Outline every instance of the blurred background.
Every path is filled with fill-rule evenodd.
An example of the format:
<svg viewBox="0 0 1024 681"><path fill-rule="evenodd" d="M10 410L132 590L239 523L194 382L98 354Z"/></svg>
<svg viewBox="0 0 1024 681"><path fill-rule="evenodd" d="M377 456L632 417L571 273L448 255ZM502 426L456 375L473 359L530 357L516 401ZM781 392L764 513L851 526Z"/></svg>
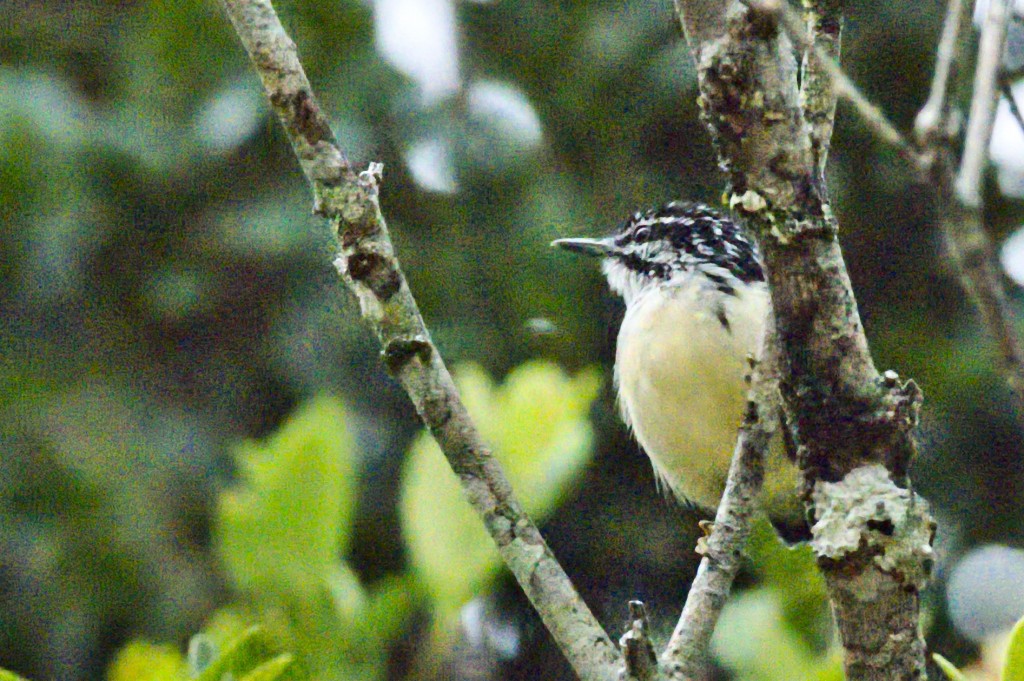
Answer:
<svg viewBox="0 0 1024 681"><path fill-rule="evenodd" d="M142 669L154 652L177 660L190 636L215 622L263 622L300 651L318 678L571 678L571 673L517 589L488 559L437 553L452 541L423 510L438 503L430 453L408 401L379 365L378 347L330 264L335 246L327 225L310 215L311 194L227 19L214 1L1 0L0 28L0 665L34 679L136 678L111 662L132 648ZM656 635L666 641L694 571L695 517L657 494L649 465L617 420L610 383L618 309L594 264L549 249L554 237L605 234L632 211L681 197L720 203L724 183L697 112L695 73L668 2L600 0L283 0L275 4L344 148L354 163L385 162L382 202L402 264L435 340L459 376L498 450L522 451L527 487L551 546L609 632L621 634L630 597L647 601ZM944 259L928 201L905 164L840 104L828 179L847 261L877 365L915 379L924 389L923 446L913 479L940 519L938 579L926 597L931 646L959 664L972 662L992 635L1024 613L1019 593L1024 537L1024 443L992 346ZM719 673L744 678L782 678L765 660L792 670L836 669L825 609L806 555L780 548L762 532L743 583L748 590L725 615L717 646ZM842 61L857 83L907 132L925 99L944 8L939 3L850 1ZM1012 237L1024 220L1024 135L1001 103L985 214L1011 276L1024 270L1024 239ZM372 610L375 657L363 660L346 624ZM298 566L304 534L335 537L317 548L319 569ZM546 439L518 443L509 432L550 415ZM326 654L312 640L325 630L349 642ZM311 579L300 595L295 569Z"/></svg>

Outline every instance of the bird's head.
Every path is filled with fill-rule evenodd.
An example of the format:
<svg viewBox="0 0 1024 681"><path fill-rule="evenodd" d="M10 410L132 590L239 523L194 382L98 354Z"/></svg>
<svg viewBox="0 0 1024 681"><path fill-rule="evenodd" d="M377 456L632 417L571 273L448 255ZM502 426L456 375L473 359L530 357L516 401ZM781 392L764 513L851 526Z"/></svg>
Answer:
<svg viewBox="0 0 1024 681"><path fill-rule="evenodd" d="M755 247L733 220L724 214L703 204L687 202L671 202L659 208L636 212L623 222L613 235L601 238L568 238L555 240L552 245L577 253L602 257L602 268L612 289L624 298L627 306L653 287L678 284L695 275L703 276L701 282L726 294L732 294L743 285L765 281Z"/></svg>

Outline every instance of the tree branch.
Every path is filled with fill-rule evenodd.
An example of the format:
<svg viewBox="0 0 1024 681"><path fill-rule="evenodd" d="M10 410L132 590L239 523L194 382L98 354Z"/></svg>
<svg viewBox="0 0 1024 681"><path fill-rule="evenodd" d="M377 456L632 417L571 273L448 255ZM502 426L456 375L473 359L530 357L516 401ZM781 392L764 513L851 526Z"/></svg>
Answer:
<svg viewBox="0 0 1024 681"><path fill-rule="evenodd" d="M708 665L708 651L712 635L742 561L742 550L750 533L751 519L763 481L765 455L778 425L778 356L773 323L769 314L758 353L762 359L753 366L745 419L742 424L726 482L726 487L718 507L712 531L704 543L703 557L689 591L683 611L661 660L662 671L667 679L678 681L703 677Z"/></svg>
<svg viewBox="0 0 1024 681"><path fill-rule="evenodd" d="M961 204L972 209L980 209L982 176L988 156L988 147L992 132L999 92L998 80L1011 9L1007 0L991 0L982 30L966 136L959 172L955 184L956 197Z"/></svg>
<svg viewBox="0 0 1024 681"><path fill-rule="evenodd" d="M965 288L972 297L981 314L984 323L997 344L1005 377L1017 398L1018 410L1024 414L1024 350L1017 335L1013 315L1008 304L1001 271L991 239L984 228L981 200L981 187L999 94L999 73L1010 17L1010 4L1003 0L992 0L983 26L963 153L953 187L956 205L941 211L940 223L949 252Z"/></svg>
<svg viewBox="0 0 1024 681"><path fill-rule="evenodd" d="M833 79L828 70L829 63L838 65L841 49L842 11L842 0L804 0L807 47L803 51L801 86L801 104L810 127L811 143L819 176L824 177L835 117L837 99Z"/></svg>
<svg viewBox="0 0 1024 681"><path fill-rule="evenodd" d="M629 601L630 617L629 629L620 639L620 647L624 656L625 666L622 676L623 681L655 681L659 679L658 672L658 661L654 649L653 643L648 634L649 624L646 608L642 601Z"/></svg>
<svg viewBox="0 0 1024 681"><path fill-rule="evenodd" d="M305 76L294 45L279 22L269 0L221 0L262 81L271 104L283 124L315 196L314 210L337 227L341 250L336 263L344 281L359 300L362 316L378 336L389 373L402 385L455 471L474 510L480 515L504 560L580 678L608 681L616 679L623 661L617 650L578 595L537 529L516 499L503 472L472 423L443 362L429 336L397 260L378 201L377 184L378 164L357 176L339 149Z"/></svg>
<svg viewBox="0 0 1024 681"><path fill-rule="evenodd" d="M949 82L960 59L961 47L970 17L971 5L964 0L951 0L938 53L936 72L930 97L916 119L916 134L926 151L928 179L927 186L934 188L938 220L948 254L963 286L973 300L989 333L997 344L1002 372L1017 401L1018 413L1024 414L1024 349L1021 345L992 242L984 228L981 201L981 186L999 93L1000 67L1010 14L1005 0L993 0L983 27L963 155L957 171L953 146L955 132L949 100Z"/></svg>
<svg viewBox="0 0 1024 681"><path fill-rule="evenodd" d="M912 437L921 395L912 381L902 385L894 375L880 377L872 361L837 238L838 226L827 204L797 86L797 69L787 32L778 28L777 13L724 0L678 0L680 19L696 57L702 114L716 144L720 162L729 175L734 199L761 243L780 345L780 386L787 417L797 438L799 461L815 516L812 544L825 577L845 652L847 679L919 679L925 676L924 644L918 627L919 591L927 581L932 561L930 537L933 526L924 502L908 492L907 468L917 449ZM693 30L710 15L710 23Z"/></svg>
<svg viewBox="0 0 1024 681"><path fill-rule="evenodd" d="M1010 112L1021 131L1024 132L1024 115L1017 103L1012 87L1012 82L1006 77L1005 73L1001 73L999 79L999 86L1001 94L1007 101Z"/></svg>
<svg viewBox="0 0 1024 681"><path fill-rule="evenodd" d="M915 119L915 134L919 146L927 151L934 150L939 146L948 147L955 133L950 127L951 100L951 83L955 81L968 33L970 22L972 4L966 0L950 0L948 6L939 45L937 49L936 67L928 99Z"/></svg>
<svg viewBox="0 0 1024 681"><path fill-rule="evenodd" d="M841 8L840 0L809 0L813 5L822 5L818 11L823 13L821 21L837 27L837 32L834 40L822 35L812 34L813 26L806 29L786 0L744 0L755 11L772 14L804 55L805 68L812 55L811 82L805 82L801 91L801 102L805 109L805 119L811 123L810 132L813 152L817 153L815 142L826 145L826 156L818 155L817 169L823 174L835 112L835 97L841 97L850 103L866 125L878 138L894 147L898 153L916 167L919 163L915 149L878 106L871 102L839 65L840 38L838 29L841 25L841 18L838 14ZM827 140L823 136L825 131L829 136ZM813 89L809 92L805 91L808 86Z"/></svg>

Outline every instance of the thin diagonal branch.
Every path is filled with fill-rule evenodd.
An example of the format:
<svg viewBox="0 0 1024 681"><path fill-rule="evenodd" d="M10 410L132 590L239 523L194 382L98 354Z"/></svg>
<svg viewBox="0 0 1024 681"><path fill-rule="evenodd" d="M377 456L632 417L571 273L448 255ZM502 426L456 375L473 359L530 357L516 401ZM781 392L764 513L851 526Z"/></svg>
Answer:
<svg viewBox="0 0 1024 681"><path fill-rule="evenodd" d="M751 519L763 481L765 455L778 424L778 360L773 323L770 316L762 337L759 355L762 359L753 366L748 394L748 411L740 430L722 498L717 510L713 529L704 543L703 557L689 591L683 611L661 660L663 675L672 681L701 678L706 674L710 641L733 581L741 566L742 550L750 533Z"/></svg>
<svg viewBox="0 0 1024 681"><path fill-rule="evenodd" d="M376 167L356 176L338 147L299 62L295 46L285 32L268 0L221 0L264 85L267 94L290 139L315 196L315 211L337 226L341 250L336 263L346 285L358 297L363 318L372 327L381 344L386 367L406 391L458 476L472 507L479 514L506 563L578 675L585 680L613 681L622 665L621 655L580 598L535 526L522 509L502 471L472 423L443 362L429 336L397 260L378 201Z"/></svg>
<svg viewBox="0 0 1024 681"><path fill-rule="evenodd" d="M1012 82L1003 74L1001 74L999 83L1002 96L1007 100L1010 112L1021 131L1024 132L1024 116L1016 100L1012 87Z"/></svg>

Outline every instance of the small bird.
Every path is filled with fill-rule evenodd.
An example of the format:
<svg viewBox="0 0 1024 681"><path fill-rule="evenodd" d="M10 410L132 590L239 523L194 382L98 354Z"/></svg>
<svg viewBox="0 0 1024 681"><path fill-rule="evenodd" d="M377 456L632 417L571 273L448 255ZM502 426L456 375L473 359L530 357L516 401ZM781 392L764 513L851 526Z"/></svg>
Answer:
<svg viewBox="0 0 1024 681"><path fill-rule="evenodd" d="M603 238L569 238L555 240L552 245L577 253L601 257L603 271L612 290L624 299L626 310L617 340L614 376L621 416L651 460L657 479L681 501L713 509L720 499L744 410L749 359L756 352L770 299L756 248L730 217L701 203L672 202L661 207L633 214L610 236ZM802 525L800 505L796 497L798 473L777 441L765 463L766 474L763 501L776 525Z"/></svg>

